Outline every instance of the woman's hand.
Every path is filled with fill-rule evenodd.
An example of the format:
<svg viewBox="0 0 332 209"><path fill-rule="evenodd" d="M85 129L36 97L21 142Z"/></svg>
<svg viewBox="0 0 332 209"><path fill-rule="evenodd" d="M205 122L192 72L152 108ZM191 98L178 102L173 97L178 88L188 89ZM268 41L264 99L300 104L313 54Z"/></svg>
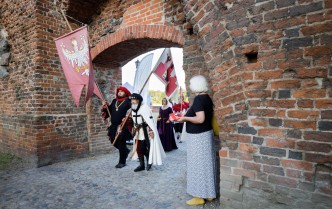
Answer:
<svg viewBox="0 0 332 209"><path fill-rule="evenodd" d="M181 123L186 122L186 117L182 116L184 117L179 117L176 121Z"/></svg>
<svg viewBox="0 0 332 209"><path fill-rule="evenodd" d="M149 132L150 139L151 137L153 140L154 136L154 133L151 129Z"/></svg>

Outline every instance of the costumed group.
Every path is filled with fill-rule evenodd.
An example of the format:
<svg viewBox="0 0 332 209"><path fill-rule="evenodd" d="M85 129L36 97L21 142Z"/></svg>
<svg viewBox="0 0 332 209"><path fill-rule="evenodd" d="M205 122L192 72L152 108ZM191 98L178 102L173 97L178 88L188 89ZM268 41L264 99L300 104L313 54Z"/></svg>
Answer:
<svg viewBox="0 0 332 209"><path fill-rule="evenodd" d="M186 138L187 150L187 193L194 197L186 202L189 205L201 205L216 198L216 190L217 186L216 177L215 153L213 139L212 121L213 111L213 103L210 97L206 92L208 91L208 84L206 78L201 75L196 75L190 79L190 83L189 88L195 95L192 105L184 101L183 95L180 95L179 103L173 104L172 100L163 99L156 122L149 106L145 104L141 95L136 93L132 93L126 88L122 86L117 88L116 93L116 98L108 105L104 100L102 110L102 115L104 119L110 118L111 125L108 128L108 135L110 142L119 150L119 161L115 168L122 168L126 166L126 160L131 152L130 158L139 161L139 165L133 171L137 172L145 170L150 171L153 165L162 165L162 161L166 157L165 153L177 148L175 137L180 144L182 138ZM132 153L127 147L127 141L134 140ZM174 113L180 116L176 118L169 117Z"/></svg>

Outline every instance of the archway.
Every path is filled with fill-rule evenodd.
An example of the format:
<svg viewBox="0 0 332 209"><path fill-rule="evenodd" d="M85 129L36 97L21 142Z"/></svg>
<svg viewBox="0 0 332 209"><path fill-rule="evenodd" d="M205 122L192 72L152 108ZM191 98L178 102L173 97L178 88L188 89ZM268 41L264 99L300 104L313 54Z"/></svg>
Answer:
<svg viewBox="0 0 332 209"><path fill-rule="evenodd" d="M179 47L183 46L184 42L184 38L179 30L169 26L159 25L141 25L137 26L131 26L121 29L114 33L110 34L105 37L92 49L91 53L94 64L110 67L120 67L124 65L124 64L138 55L159 48L166 47Z"/></svg>

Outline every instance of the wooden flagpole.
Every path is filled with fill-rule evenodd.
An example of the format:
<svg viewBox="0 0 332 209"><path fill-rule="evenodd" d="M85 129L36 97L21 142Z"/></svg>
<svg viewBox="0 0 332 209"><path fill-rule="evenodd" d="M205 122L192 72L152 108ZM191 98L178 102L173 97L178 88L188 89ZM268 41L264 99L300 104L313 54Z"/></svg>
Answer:
<svg viewBox="0 0 332 209"><path fill-rule="evenodd" d="M70 31L72 32L73 30L70 24L69 23L69 22L63 10L61 8L61 13L63 16L66 22L68 27L69 27ZM101 91L97 82L94 82L96 85L98 89L101 94L102 98L103 96L103 101L105 101L104 97ZM109 115L110 118L111 116L107 103L106 104L106 108Z"/></svg>
<svg viewBox="0 0 332 209"><path fill-rule="evenodd" d="M120 126L119 131L118 131L116 136L112 144L113 145L115 144L119 137L126 122L131 114L132 110L131 108L128 114L127 114L125 118L122 122ZM141 93L142 92L144 88L151 76L154 71L151 71L148 77L143 85L143 86L139 92L140 95Z"/></svg>

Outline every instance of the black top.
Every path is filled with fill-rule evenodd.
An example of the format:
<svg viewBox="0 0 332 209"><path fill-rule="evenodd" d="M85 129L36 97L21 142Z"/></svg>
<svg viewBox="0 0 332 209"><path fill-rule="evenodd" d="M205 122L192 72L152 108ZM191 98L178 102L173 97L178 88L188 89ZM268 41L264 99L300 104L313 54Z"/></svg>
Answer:
<svg viewBox="0 0 332 209"><path fill-rule="evenodd" d="M112 102L108 107L111 114L111 121L112 125L117 125L121 124L122 120L126 115L127 111L131 108L131 103L129 99L128 98L122 102L118 102L115 98ZM102 111L106 113L106 117L104 118L108 118L109 117L108 113L106 109L105 109Z"/></svg>
<svg viewBox="0 0 332 209"><path fill-rule="evenodd" d="M194 100L193 104L189 109L185 115L185 116L192 117L196 116L196 112L204 111L205 115L205 119L203 123L199 124L195 124L190 122L186 122L186 130L187 132L192 134L197 133L202 133L207 131L212 130L212 125L213 107L213 103L209 95L207 94L200 94L195 97Z"/></svg>

